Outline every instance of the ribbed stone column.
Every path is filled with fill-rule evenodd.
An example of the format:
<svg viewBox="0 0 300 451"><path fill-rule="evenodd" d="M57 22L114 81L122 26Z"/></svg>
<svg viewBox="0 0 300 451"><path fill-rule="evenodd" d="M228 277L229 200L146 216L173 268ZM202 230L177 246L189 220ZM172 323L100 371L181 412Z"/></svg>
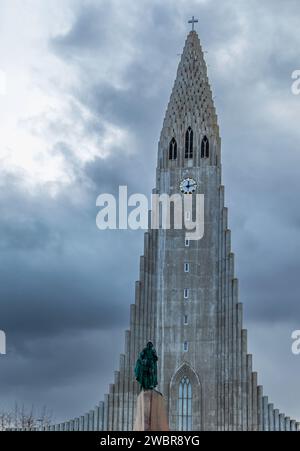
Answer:
<svg viewBox="0 0 300 451"><path fill-rule="evenodd" d="M252 407L252 355L247 355L247 431L251 431L253 426Z"/></svg>
<svg viewBox="0 0 300 451"><path fill-rule="evenodd" d="M128 430L133 430L134 412L135 398L136 400L135 391L135 387L133 379L133 370L138 353L141 351L140 346L141 327L142 317L142 307L141 302L143 287L142 283L144 282L144 272L145 260L143 255L140 259L140 277L135 286L135 307L132 308L131 328L130 341L130 352L128 380L128 393L129 391L128 400Z"/></svg>
<svg viewBox="0 0 300 451"><path fill-rule="evenodd" d="M89 413L86 413L84 417L84 431L88 431L89 429Z"/></svg>
<svg viewBox="0 0 300 451"><path fill-rule="evenodd" d="M80 418L80 427L79 429L81 432L84 431L84 417L83 414Z"/></svg>
<svg viewBox="0 0 300 451"><path fill-rule="evenodd" d="M232 312L233 320L232 318L233 326L233 335L232 339L233 341L232 345L233 361L233 373L234 371L233 377L234 381L233 388L233 428L235 431L239 431L238 408L238 385L239 375L237 359L237 314L238 296L239 288L237 278L232 281L233 285L233 303ZM234 263L234 254L233 256L233 265Z"/></svg>
<svg viewBox="0 0 300 451"><path fill-rule="evenodd" d="M219 426L220 430L226 430L226 422L227 414L225 406L225 387L226 383L225 379L226 369L226 347L227 343L226 338L226 319L225 302L226 270L226 252L225 231L227 227L227 220L226 215L227 211L222 203L221 208L220 240L219 244L220 248L219 250L220 254L220 266L219 270L220 274L219 279L220 301L220 322L218 326L221 335L220 348L220 382L219 386L220 388L218 396L219 397L220 413L220 424Z"/></svg>
<svg viewBox="0 0 300 451"><path fill-rule="evenodd" d="M108 431L112 431L113 430L113 426L114 408L114 392L115 388L114 384L110 384L109 387L108 406L109 404L108 411Z"/></svg>
<svg viewBox="0 0 300 451"><path fill-rule="evenodd" d="M269 426L269 431L274 431L274 406L273 404L269 404L268 407Z"/></svg>
<svg viewBox="0 0 300 451"><path fill-rule="evenodd" d="M234 320L233 315L233 289L234 267L234 257L229 248L230 255L229 256L229 269L228 292L228 305L229 309L228 313L229 319L229 345L228 343L229 351L229 382L228 380L229 388L229 430L231 431L235 429L235 417L234 394L234 366L233 333L233 324ZM230 239L229 244L231 249L231 230L230 233Z"/></svg>
<svg viewBox="0 0 300 451"><path fill-rule="evenodd" d="M99 405L99 429L97 430L102 431L104 430L104 402L100 402Z"/></svg>
<svg viewBox="0 0 300 451"><path fill-rule="evenodd" d="M285 431L285 414L280 413L279 418L280 431Z"/></svg>
<svg viewBox="0 0 300 451"><path fill-rule="evenodd" d="M242 324L243 310L243 306L240 302L237 306L237 370L238 374L237 385L237 398L238 420L238 430L243 430L242 407L243 403L242 394Z"/></svg>
<svg viewBox="0 0 300 451"><path fill-rule="evenodd" d="M105 395L104 408L104 420L103 431L108 431L108 414L109 402L109 398L108 394Z"/></svg>
<svg viewBox="0 0 300 451"><path fill-rule="evenodd" d="M248 427L247 421L248 405L247 406L248 400L247 379L247 330L242 330L242 405L243 427L243 431L247 431Z"/></svg>
<svg viewBox="0 0 300 451"><path fill-rule="evenodd" d="M291 423L290 421L290 417L286 417L285 420L285 429L286 431L290 431L291 430L290 427Z"/></svg>
<svg viewBox="0 0 300 451"><path fill-rule="evenodd" d="M155 269L157 268L156 259L157 239L158 233L155 229L151 231L152 237L152 249L151 253L152 257L152 273L151 284L152 288L151 293L151 305L150 326L151 326L150 331L150 336L152 341L154 341L155 337L156 323L157 312L156 293L156 284Z"/></svg>
<svg viewBox="0 0 300 451"><path fill-rule="evenodd" d="M142 350L145 345L145 340L147 325L148 304L149 276L149 234L148 232L144 234L144 272L142 281L143 289L141 295L141 304L142 310L141 308L140 331L140 336L139 334L140 339L138 347Z"/></svg>
<svg viewBox="0 0 300 451"><path fill-rule="evenodd" d="M225 287L226 329L226 346L227 350L226 367L226 388L225 405L227 420L227 430L232 431L233 416L232 393L232 347L232 320L231 316L232 312L232 289L233 269L233 265L231 251L231 231L227 228L225 235L225 244L226 248L225 250L226 256Z"/></svg>
<svg viewBox="0 0 300 451"><path fill-rule="evenodd" d="M224 393L223 395L224 387L223 379L224 371L224 325L223 288L222 280L223 278L224 245L223 222L224 194L224 187L220 185L219 192L219 231L218 235L219 245L219 251L218 270L219 274L218 283L218 288L219 310L217 318L217 327L219 332L218 347L217 352L219 356L217 363L217 409L218 427L218 431L224 431Z"/></svg>
<svg viewBox="0 0 300 451"><path fill-rule="evenodd" d="M131 356L130 358L131 350L131 333L128 329L125 334L125 364L124 387L124 402L123 400L124 405L123 412L124 412L123 431L129 431L129 397L130 383L131 373L130 368ZM133 314L131 305L130 323L131 327L134 321L132 317ZM103 430L105 430L104 419L104 412L103 415Z"/></svg>
<svg viewBox="0 0 300 451"><path fill-rule="evenodd" d="M120 360L120 371L119 392L119 408L118 423L117 430L119 431L123 431L124 423L124 408L125 388L125 355L121 353Z"/></svg>
<svg viewBox="0 0 300 451"><path fill-rule="evenodd" d="M280 431L279 418L279 411L280 410L276 409L274 411L274 430L276 431Z"/></svg>
<svg viewBox="0 0 300 451"><path fill-rule="evenodd" d="M269 420L268 403L268 398L269 397L265 396L263 398L263 430L265 431L269 431Z"/></svg>
<svg viewBox="0 0 300 451"><path fill-rule="evenodd" d="M135 357L140 351L145 344L142 344L143 333L144 319L144 311L146 307L145 304L145 289L146 291L145 282L145 268L147 264L146 260L144 255L140 257L140 284L139 295L137 300L137 304L138 322L136 322L137 333L134 337L134 352L132 357L133 359L132 363L134 364ZM134 399L132 402L132 410L134 405L135 401Z"/></svg>
<svg viewBox="0 0 300 451"><path fill-rule="evenodd" d="M253 372L252 375L252 429L253 431L257 431L258 429L258 408L257 389L257 379L258 377L256 372Z"/></svg>
<svg viewBox="0 0 300 451"><path fill-rule="evenodd" d="M258 423L258 431L263 431L264 427L263 426L263 388L262 386L258 386L257 389L257 405Z"/></svg>
<svg viewBox="0 0 300 451"><path fill-rule="evenodd" d="M89 413L89 431L94 431L94 416L95 414L94 410L91 410Z"/></svg>
<svg viewBox="0 0 300 451"><path fill-rule="evenodd" d="M116 370L115 374L114 385L114 389L113 408L114 413L113 416L113 421L112 430L114 431L118 431L118 427L119 413L120 415L119 409L119 405L120 401L119 397L120 389L120 372Z"/></svg>
<svg viewBox="0 0 300 451"><path fill-rule="evenodd" d="M94 421L93 430L95 431L99 431L99 420L100 410L99 406L95 406L94 413L95 411L94 416Z"/></svg>

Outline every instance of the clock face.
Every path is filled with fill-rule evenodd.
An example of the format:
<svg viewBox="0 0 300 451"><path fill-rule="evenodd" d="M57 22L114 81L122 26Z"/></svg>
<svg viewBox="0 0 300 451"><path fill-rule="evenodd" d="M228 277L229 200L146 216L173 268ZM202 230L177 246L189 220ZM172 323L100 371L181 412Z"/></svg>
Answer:
<svg viewBox="0 0 300 451"><path fill-rule="evenodd" d="M186 179L185 179L181 182L180 187L181 192L185 194L192 194L196 191L197 187L197 184L194 179L188 178Z"/></svg>

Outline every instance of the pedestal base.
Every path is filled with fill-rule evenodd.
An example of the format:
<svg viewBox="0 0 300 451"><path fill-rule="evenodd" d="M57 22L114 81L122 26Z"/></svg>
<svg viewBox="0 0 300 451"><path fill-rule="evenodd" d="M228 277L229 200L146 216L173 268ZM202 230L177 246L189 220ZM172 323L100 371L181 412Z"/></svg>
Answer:
<svg viewBox="0 0 300 451"><path fill-rule="evenodd" d="M169 427L168 418L166 411L164 399L162 395L158 392L154 390L150 390L146 391L142 391L139 395L137 399L136 418L135 417L134 431L152 431L156 432L163 431L169 431Z"/></svg>

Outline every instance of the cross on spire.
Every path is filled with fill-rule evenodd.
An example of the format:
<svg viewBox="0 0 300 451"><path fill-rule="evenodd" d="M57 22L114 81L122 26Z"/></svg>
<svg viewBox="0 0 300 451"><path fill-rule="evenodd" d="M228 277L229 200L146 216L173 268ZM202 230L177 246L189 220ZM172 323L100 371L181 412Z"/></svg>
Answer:
<svg viewBox="0 0 300 451"><path fill-rule="evenodd" d="M192 31L194 31L195 26L196 25L194 24L199 22L198 19L195 19L194 15L191 20L188 21L189 24L192 24Z"/></svg>

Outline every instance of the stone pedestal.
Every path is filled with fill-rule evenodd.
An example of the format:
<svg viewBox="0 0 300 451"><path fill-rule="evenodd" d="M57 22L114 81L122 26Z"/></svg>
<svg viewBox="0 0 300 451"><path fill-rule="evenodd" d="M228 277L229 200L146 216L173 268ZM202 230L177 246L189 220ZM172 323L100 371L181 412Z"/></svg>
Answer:
<svg viewBox="0 0 300 451"><path fill-rule="evenodd" d="M147 391L142 391L139 395L137 399L136 417L135 418L134 431L152 431L156 432L163 431L169 431L169 426L168 417L166 411L165 403L162 394L154 390L149 390Z"/></svg>

